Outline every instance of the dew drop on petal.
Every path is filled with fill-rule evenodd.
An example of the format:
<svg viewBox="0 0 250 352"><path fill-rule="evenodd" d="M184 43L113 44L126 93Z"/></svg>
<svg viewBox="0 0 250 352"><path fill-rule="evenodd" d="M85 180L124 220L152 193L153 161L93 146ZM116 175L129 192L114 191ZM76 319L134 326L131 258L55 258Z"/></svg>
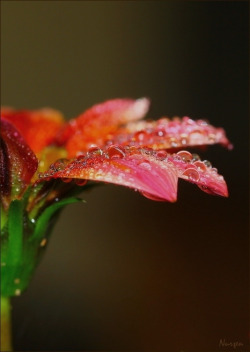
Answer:
<svg viewBox="0 0 250 352"><path fill-rule="evenodd" d="M75 179L75 183L79 186L83 186L86 185L87 181L86 179Z"/></svg>
<svg viewBox="0 0 250 352"><path fill-rule="evenodd" d="M193 162L201 160L200 159L200 158L198 154L194 153L192 155L192 160Z"/></svg>
<svg viewBox="0 0 250 352"><path fill-rule="evenodd" d="M166 151L164 150L160 150L156 152L156 155L157 159L162 160L166 159L167 155L168 155Z"/></svg>
<svg viewBox="0 0 250 352"><path fill-rule="evenodd" d="M181 134L180 136L181 144L183 145L187 145L188 141L188 135L186 134Z"/></svg>
<svg viewBox="0 0 250 352"><path fill-rule="evenodd" d="M200 177L198 171L196 169L192 168L187 168L183 173L184 176L188 177L189 180L195 182L199 181Z"/></svg>
<svg viewBox="0 0 250 352"><path fill-rule="evenodd" d="M175 137L171 137L169 140L170 144L170 146L174 148L178 146L178 143L176 138Z"/></svg>
<svg viewBox="0 0 250 352"><path fill-rule="evenodd" d="M87 153L87 156L91 157L94 156L101 156L103 153L102 149L101 149L97 147L92 147L91 149L90 147Z"/></svg>
<svg viewBox="0 0 250 352"><path fill-rule="evenodd" d="M50 169L57 172L58 171L64 170L67 164L68 164L68 160L66 159L61 159L57 160L54 164L50 165Z"/></svg>
<svg viewBox="0 0 250 352"><path fill-rule="evenodd" d="M201 131L197 130L193 131L189 134L191 144L200 144L202 140L202 135Z"/></svg>
<svg viewBox="0 0 250 352"><path fill-rule="evenodd" d="M190 162L193 158L192 154L190 152L186 151L181 151L176 154L180 157L182 161L186 162Z"/></svg>
<svg viewBox="0 0 250 352"><path fill-rule="evenodd" d="M151 169L151 165L149 161L148 160L144 160L140 162L139 163L138 165L145 170L150 171Z"/></svg>
<svg viewBox="0 0 250 352"><path fill-rule="evenodd" d="M204 172L207 170L206 165L201 161L196 161L192 164L196 167L197 167L198 170Z"/></svg>
<svg viewBox="0 0 250 352"><path fill-rule="evenodd" d="M164 130L158 130L157 132L156 130L156 135L160 137L164 137L166 133Z"/></svg>
<svg viewBox="0 0 250 352"><path fill-rule="evenodd" d="M209 142L214 143L216 140L216 135L211 133L211 134L208 135L208 138Z"/></svg>
<svg viewBox="0 0 250 352"><path fill-rule="evenodd" d="M72 181L72 178L62 178L62 180L64 183L68 183Z"/></svg>
<svg viewBox="0 0 250 352"><path fill-rule="evenodd" d="M212 167L212 166L211 162L207 160L203 160L203 163L207 166L205 167L210 167L208 168Z"/></svg>
<svg viewBox="0 0 250 352"><path fill-rule="evenodd" d="M123 148L119 147L121 146L112 145L109 148L108 146L107 153L110 159L120 159L125 157L125 153L123 149Z"/></svg>
<svg viewBox="0 0 250 352"><path fill-rule="evenodd" d="M134 134L134 139L139 142L143 142L147 137L148 135L146 131L139 131Z"/></svg>

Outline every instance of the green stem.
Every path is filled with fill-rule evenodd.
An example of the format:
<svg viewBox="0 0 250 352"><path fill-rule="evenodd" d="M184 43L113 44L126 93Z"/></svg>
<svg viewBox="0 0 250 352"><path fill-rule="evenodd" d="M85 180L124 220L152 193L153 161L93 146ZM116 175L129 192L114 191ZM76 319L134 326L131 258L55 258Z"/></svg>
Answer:
<svg viewBox="0 0 250 352"><path fill-rule="evenodd" d="M1 296L1 348L0 350L6 352L12 351L12 343L11 322L11 309L10 298Z"/></svg>

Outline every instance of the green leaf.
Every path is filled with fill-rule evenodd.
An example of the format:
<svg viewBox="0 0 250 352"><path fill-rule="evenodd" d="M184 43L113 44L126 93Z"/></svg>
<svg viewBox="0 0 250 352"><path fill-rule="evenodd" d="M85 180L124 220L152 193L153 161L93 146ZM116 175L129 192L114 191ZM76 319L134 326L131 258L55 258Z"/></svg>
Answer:
<svg viewBox="0 0 250 352"><path fill-rule="evenodd" d="M9 264L14 265L19 262L20 258L22 254L23 240L23 202L19 200L15 200L11 202L9 210L8 219L8 228L9 236L8 240L7 265Z"/></svg>
<svg viewBox="0 0 250 352"><path fill-rule="evenodd" d="M34 233L31 237L30 240L39 240L43 237L46 230L51 219L56 213L58 211L63 207L69 204L75 203L78 202L85 202L85 201L79 198L73 197L65 199L64 199L55 203L54 203L45 209L36 222Z"/></svg>

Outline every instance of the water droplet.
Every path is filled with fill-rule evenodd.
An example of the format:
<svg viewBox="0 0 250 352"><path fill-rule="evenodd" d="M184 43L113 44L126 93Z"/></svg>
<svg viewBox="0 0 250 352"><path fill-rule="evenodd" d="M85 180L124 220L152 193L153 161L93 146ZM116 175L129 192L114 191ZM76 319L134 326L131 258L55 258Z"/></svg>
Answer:
<svg viewBox="0 0 250 352"><path fill-rule="evenodd" d="M157 159L161 160L165 160L166 159L168 154L167 153L165 150L159 150L161 151L157 151L156 154Z"/></svg>
<svg viewBox="0 0 250 352"><path fill-rule="evenodd" d="M68 183L72 181L72 178L62 178L62 180L64 183Z"/></svg>
<svg viewBox="0 0 250 352"><path fill-rule="evenodd" d="M194 153L193 155L192 153L192 160L193 162L197 161L201 160L200 159L199 155Z"/></svg>
<svg viewBox="0 0 250 352"><path fill-rule="evenodd" d="M139 163L138 165L145 170L150 171L151 169L151 165L149 161L148 160L144 160L140 162Z"/></svg>
<svg viewBox="0 0 250 352"><path fill-rule="evenodd" d="M201 131L197 130L193 130L195 131L190 132L189 136L190 140L190 143L193 144L199 144L203 142L202 134Z"/></svg>
<svg viewBox="0 0 250 352"><path fill-rule="evenodd" d="M87 181L86 179L75 179L75 183L79 186L83 186L86 185Z"/></svg>
<svg viewBox="0 0 250 352"><path fill-rule="evenodd" d="M50 169L56 172L59 171L64 170L67 165L69 161L66 159L58 159L56 162L50 165Z"/></svg>
<svg viewBox="0 0 250 352"><path fill-rule="evenodd" d="M185 162L189 162L191 161L193 157L191 153L187 151L180 151L176 154L181 158L181 160Z"/></svg>
<svg viewBox="0 0 250 352"><path fill-rule="evenodd" d="M171 137L169 140L170 144L170 146L174 148L178 146L178 142L176 138L175 137Z"/></svg>
<svg viewBox="0 0 250 352"><path fill-rule="evenodd" d="M198 120L196 121L198 125L203 126L207 126L208 124L208 122L204 120Z"/></svg>
<svg viewBox="0 0 250 352"><path fill-rule="evenodd" d="M112 146L108 147L107 152L109 158L112 159L120 159L124 157L125 157L125 152L123 148L119 146L114 145L110 145Z"/></svg>
<svg viewBox="0 0 250 352"><path fill-rule="evenodd" d="M216 135L211 133L208 135L208 138L209 142L214 143L216 140Z"/></svg>
<svg viewBox="0 0 250 352"><path fill-rule="evenodd" d="M181 140L181 144L184 145L186 145L188 142L188 135L186 134L181 134L180 136Z"/></svg>
<svg viewBox="0 0 250 352"><path fill-rule="evenodd" d="M142 142L146 139L148 135L147 132L142 130L143 131L139 131L134 134L134 139L137 141Z"/></svg>
<svg viewBox="0 0 250 352"><path fill-rule="evenodd" d="M211 162L207 160L203 160L203 163L207 166L205 167L210 167L208 168L212 167L212 166Z"/></svg>
<svg viewBox="0 0 250 352"><path fill-rule="evenodd" d="M14 281L15 284L19 284L20 283L20 279L19 278L15 278Z"/></svg>
<svg viewBox="0 0 250 352"><path fill-rule="evenodd" d="M183 118L183 122L184 122L189 125L194 125L195 123L195 121L187 116L184 116Z"/></svg>
<svg viewBox="0 0 250 352"><path fill-rule="evenodd" d="M36 222L34 218L30 219L31 223L35 223Z"/></svg>
<svg viewBox="0 0 250 352"><path fill-rule="evenodd" d="M187 168L183 173L184 176L188 177L189 180L195 182L199 181L200 177L198 171L196 169L192 168Z"/></svg>
<svg viewBox="0 0 250 352"><path fill-rule="evenodd" d="M207 170L206 165L201 161L197 161L192 164L196 167L197 167L198 170L204 172Z"/></svg>
<svg viewBox="0 0 250 352"><path fill-rule="evenodd" d="M15 295L18 296L22 295L21 294L21 290L20 289L16 289L15 291Z"/></svg>
<svg viewBox="0 0 250 352"><path fill-rule="evenodd" d="M211 172L216 173L218 172L218 169L214 167L212 169L211 167Z"/></svg>
<svg viewBox="0 0 250 352"><path fill-rule="evenodd" d="M87 155L88 157L99 156L103 155L103 153L102 149L101 149L97 147L92 147L91 149L90 147L87 153Z"/></svg>
<svg viewBox="0 0 250 352"><path fill-rule="evenodd" d="M158 130L157 132L156 130L156 135L160 137L164 137L166 133L164 130Z"/></svg>
<svg viewBox="0 0 250 352"><path fill-rule="evenodd" d="M46 246L47 242L47 239L45 238L44 237L40 243L41 248L42 247Z"/></svg>

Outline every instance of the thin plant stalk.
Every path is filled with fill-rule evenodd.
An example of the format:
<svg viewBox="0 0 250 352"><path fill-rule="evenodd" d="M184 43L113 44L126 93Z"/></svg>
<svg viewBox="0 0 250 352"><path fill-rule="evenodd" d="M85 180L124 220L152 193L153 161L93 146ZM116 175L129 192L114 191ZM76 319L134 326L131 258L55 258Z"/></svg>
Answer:
<svg viewBox="0 0 250 352"><path fill-rule="evenodd" d="M10 298L8 297L1 296L1 351L8 352L13 350L12 347L12 341L11 322L11 307Z"/></svg>

